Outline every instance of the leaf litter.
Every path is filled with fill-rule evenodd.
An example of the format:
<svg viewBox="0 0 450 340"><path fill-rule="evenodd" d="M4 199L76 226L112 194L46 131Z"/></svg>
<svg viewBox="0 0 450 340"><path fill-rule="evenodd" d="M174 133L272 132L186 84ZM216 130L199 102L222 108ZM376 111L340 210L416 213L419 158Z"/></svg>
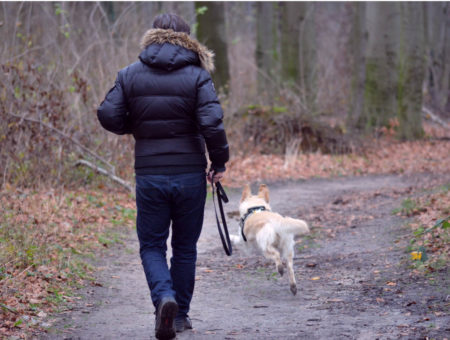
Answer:
<svg viewBox="0 0 450 340"><path fill-rule="evenodd" d="M73 295L73 287L86 285L86 280L96 285L92 277L94 270L89 264L89 258L120 240L114 234L118 227L130 228L134 226L135 212L134 199L128 194L104 187L92 188L37 190L14 188L8 185L0 194L1 211L0 224L0 333L6 336L28 337L37 330L52 326L47 316L68 308L78 297ZM362 154L330 155L318 153L301 154L287 165L282 155L263 155L256 152L232 157L223 184L232 187L240 187L245 183L267 181L294 180L321 177L356 176L371 174L387 174L450 173L450 143L445 140L428 140L408 142L395 142L391 140L379 140ZM410 226L424 238L419 243L425 246L428 252L438 258L449 253L449 242L440 234L449 230L437 227L430 233L421 232L434 226L439 219L446 218L449 214L450 200L448 187L441 190L429 191L414 200L416 208L397 213L406 217L415 216ZM364 204L367 195L376 196L381 194L377 192L354 197L339 197L327 206L327 220L322 219L324 215L318 206L306 216L313 224L325 226L330 220L343 228L356 227L359 222L374 218L368 214L357 215L358 205ZM349 215L340 213L339 206L351 205L357 211ZM407 189L399 192L394 190L389 194L404 197L412 191ZM339 227L327 234L333 238Z"/></svg>

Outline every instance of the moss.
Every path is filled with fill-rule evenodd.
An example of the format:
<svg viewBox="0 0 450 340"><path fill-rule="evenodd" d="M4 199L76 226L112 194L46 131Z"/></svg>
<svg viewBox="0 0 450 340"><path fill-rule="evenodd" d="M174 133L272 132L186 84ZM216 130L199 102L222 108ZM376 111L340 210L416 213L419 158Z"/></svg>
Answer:
<svg viewBox="0 0 450 340"><path fill-rule="evenodd" d="M420 62L413 57L408 57L401 54L398 66L397 97L397 116L399 123L397 137L402 140L410 140L424 137L424 133L421 122L422 94L423 71L417 70L416 65L420 66Z"/></svg>
<svg viewBox="0 0 450 340"><path fill-rule="evenodd" d="M395 100L396 94L392 90L394 83L391 73L392 72L384 62L384 61L377 58L367 58L366 67L366 78L364 92L364 105L362 114L356 126L363 129L367 132L371 132L378 128L385 126L388 127L390 123L390 119L394 118L396 114Z"/></svg>
<svg viewBox="0 0 450 340"><path fill-rule="evenodd" d="M368 60L366 64L366 78L364 90L364 106L362 114L359 119L357 126L366 130L367 131L371 131L376 125L376 118L379 114L379 102L381 102L379 85L378 66L376 62Z"/></svg>

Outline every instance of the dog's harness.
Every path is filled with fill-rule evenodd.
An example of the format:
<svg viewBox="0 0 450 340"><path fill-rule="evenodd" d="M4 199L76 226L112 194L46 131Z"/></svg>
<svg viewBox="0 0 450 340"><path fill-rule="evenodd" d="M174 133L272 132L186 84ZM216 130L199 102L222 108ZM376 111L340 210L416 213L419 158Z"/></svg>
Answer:
<svg viewBox="0 0 450 340"><path fill-rule="evenodd" d="M246 213L240 220L241 235L242 235L244 241L247 242L247 240L244 233L244 227L246 219L251 215L256 212L266 211L265 210L267 209L263 206L258 206L250 208L249 208Z"/></svg>

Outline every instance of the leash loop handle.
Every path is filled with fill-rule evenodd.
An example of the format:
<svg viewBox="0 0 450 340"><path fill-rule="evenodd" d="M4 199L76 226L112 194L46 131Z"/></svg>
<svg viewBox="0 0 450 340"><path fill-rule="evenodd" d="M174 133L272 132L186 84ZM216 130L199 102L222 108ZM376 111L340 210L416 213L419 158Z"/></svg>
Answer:
<svg viewBox="0 0 450 340"><path fill-rule="evenodd" d="M224 203L228 203L229 201L229 200L223 187L220 182L217 182L216 185L217 191Z"/></svg>

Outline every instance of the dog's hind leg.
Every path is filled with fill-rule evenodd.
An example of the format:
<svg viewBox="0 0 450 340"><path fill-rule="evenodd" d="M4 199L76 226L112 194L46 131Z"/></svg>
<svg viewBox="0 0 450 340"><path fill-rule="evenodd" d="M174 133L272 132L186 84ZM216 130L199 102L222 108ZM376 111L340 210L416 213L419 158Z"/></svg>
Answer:
<svg viewBox="0 0 450 340"><path fill-rule="evenodd" d="M266 258L273 260L275 263L277 270L282 277L284 273L284 266L283 266L280 254L276 248L271 245L267 245L265 250L264 252L264 256L265 254Z"/></svg>
<svg viewBox="0 0 450 340"><path fill-rule="evenodd" d="M286 257L287 259L287 265L289 280L290 285L290 289L293 295L296 295L297 291L297 289L295 275L293 267L293 262L294 252L292 251L288 253Z"/></svg>
<svg viewBox="0 0 450 340"><path fill-rule="evenodd" d="M277 270L280 274L282 276L284 272L284 268L282 262L280 252L276 249L274 245L277 241L276 235L272 228L268 227L264 227L256 236L256 239L258 246L261 250L266 258L274 261L276 266Z"/></svg>

